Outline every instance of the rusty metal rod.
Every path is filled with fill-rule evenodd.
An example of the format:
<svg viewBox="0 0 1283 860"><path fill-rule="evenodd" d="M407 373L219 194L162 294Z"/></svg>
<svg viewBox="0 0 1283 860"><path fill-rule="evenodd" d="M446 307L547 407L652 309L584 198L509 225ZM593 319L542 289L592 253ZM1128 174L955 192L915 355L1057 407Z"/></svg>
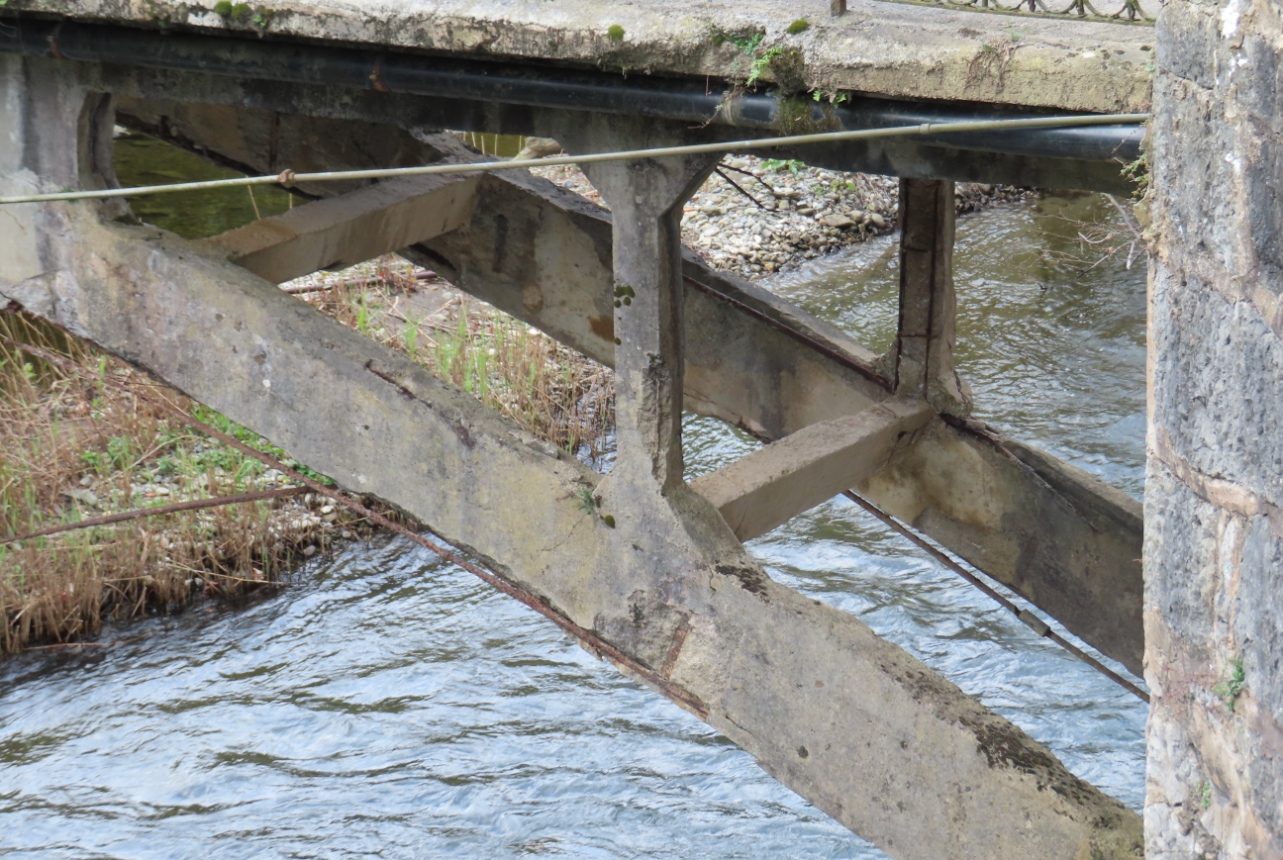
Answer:
<svg viewBox="0 0 1283 860"><path fill-rule="evenodd" d="M291 487L278 489L251 492L206 499L200 499L94 517L76 522L50 527L23 535L0 538L1 545L78 530L156 516L161 516L184 511L198 510L264 500L289 497L306 492L307 487Z"/></svg>
<svg viewBox="0 0 1283 860"><path fill-rule="evenodd" d="M1037 634L1051 640L1073 655L1148 704L1151 698L1144 690L1061 636L1037 616L1028 610L1024 610L896 519L852 491L848 490L841 494L929 554L933 558L996 601Z"/></svg>

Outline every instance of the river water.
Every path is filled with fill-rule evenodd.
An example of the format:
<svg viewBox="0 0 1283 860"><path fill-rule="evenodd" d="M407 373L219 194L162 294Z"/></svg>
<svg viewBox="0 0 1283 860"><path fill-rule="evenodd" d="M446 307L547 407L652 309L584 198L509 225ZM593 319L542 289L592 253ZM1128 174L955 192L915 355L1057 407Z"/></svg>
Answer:
<svg viewBox="0 0 1283 860"><path fill-rule="evenodd" d="M752 758L685 713L591 658L536 614L399 538L381 539L308 564L279 593L236 607L213 605L103 633L112 646L18 656L0 664L0 855L53 858L330 857L881 858L877 851L759 771ZM956 267L960 312L960 364L985 419L1138 495L1142 486L1144 383L1144 269L1115 256L1083 272L1099 253L1076 237L1121 228L1116 211L1097 197L1053 197L981 212L960 221ZM1047 744L1073 770L1138 809L1143 799L1143 704L1015 621L926 556L843 501L834 500L750 544L778 580L854 614ZM774 289L875 346L888 342L894 325L895 246L882 239L775 280ZM750 441L708 419L690 418L685 441L691 474L709 471L752 448Z"/></svg>

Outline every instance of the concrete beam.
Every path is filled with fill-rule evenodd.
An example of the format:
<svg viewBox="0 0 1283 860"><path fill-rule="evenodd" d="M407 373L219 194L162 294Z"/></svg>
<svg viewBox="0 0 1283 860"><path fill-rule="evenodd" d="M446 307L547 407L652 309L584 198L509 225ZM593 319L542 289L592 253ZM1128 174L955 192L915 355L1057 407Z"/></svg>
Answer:
<svg viewBox="0 0 1283 860"><path fill-rule="evenodd" d="M1086 641L1139 675L1143 665L1141 504L1080 469L1011 441L981 422L958 419L939 425L880 474L856 487L861 493L1038 605ZM812 424L857 413L892 396L892 381L875 369L876 356L842 332L751 283L711 269L689 252L682 263L687 284L685 408L725 420L762 438L779 439ZM613 363L609 258L611 253L608 213L545 182L528 177L483 177L472 223L407 253L435 269L456 285L604 363Z"/></svg>
<svg viewBox="0 0 1283 860"><path fill-rule="evenodd" d="M925 439L857 490L1038 605L1087 642L1139 674L1143 655L1140 504L1082 470L1007 440L989 426L957 419L932 428ZM683 259L686 322L684 403L687 409L719 418L765 439L779 439L812 424L854 414L892 396L893 381L875 367L877 356L844 333L753 284L713 270L688 250ZM614 365L613 253L610 214L574 194L520 171L480 177L473 219L463 227L402 253L435 269L454 284L607 365ZM255 171L276 170L293 157L316 159L312 141L350 139L330 168L380 166L374 156L364 156L357 127L369 135L371 149L397 139L409 158L469 157L449 135L408 139L395 128L195 104L178 105L132 100L126 109L182 145L220 154ZM265 163L262 147L276 127L275 163Z"/></svg>
<svg viewBox="0 0 1283 860"><path fill-rule="evenodd" d="M228 260L276 284L318 271L347 267L453 231L470 220L475 200L477 177L446 177L426 176L397 178L292 209L280 215L259 220L207 240L228 254Z"/></svg>
<svg viewBox="0 0 1283 860"><path fill-rule="evenodd" d="M585 165L587 174L612 209L612 280L617 456L610 480L650 486L664 495L684 482L681 434L685 363L684 284L681 277L681 208L721 159L718 154ZM558 139L572 151L605 151L673 145L673 141L645 120L595 116L590 123L566 125Z"/></svg>
<svg viewBox="0 0 1283 860"><path fill-rule="evenodd" d="M887 466L898 448L910 442L913 434L935 414L926 402L891 399L859 413L814 424L770 444L718 470L691 481L691 487L717 508L741 542L756 537L873 476Z"/></svg>
<svg viewBox="0 0 1283 860"><path fill-rule="evenodd" d="M169 102L162 114L174 120L182 115L182 105L224 106L235 130L235 115L243 110L264 111L278 116L280 126L262 125L258 151L283 153L291 116L306 117L309 130L326 124L337 136L310 134L313 146L296 152L302 164L318 161L340 163L354 155L375 166L400 166L400 146L409 136L404 129L438 128L495 133L547 136L559 117L578 112L456 98L380 92L302 83L282 84L275 81L240 77L234 78L181 70L117 66L102 67L87 63L80 65L98 88L135 101L126 108L132 114L140 99ZM1032 187L1075 189L1127 195L1136 190L1114 163L1087 158L1024 155L965 148L925 138L910 137L838 142L776 151L780 157L797 157L816 167L927 179L937 178ZM692 129L687 122L674 124L689 142L706 142L713 138L740 139L748 132L734 125ZM300 163L276 164L265 172L277 172L286 167L302 172ZM371 138L353 154L352 141L363 136ZM385 130L376 141L368 124L381 125Z"/></svg>
<svg viewBox="0 0 1283 860"><path fill-rule="evenodd" d="M86 74L93 75L95 85L122 98L223 105L236 110L249 109L348 122L357 130L369 123L387 126L393 135L385 141L370 141L374 149L397 151L394 145L405 136L404 129L433 128L540 136L549 135L558 115L588 113L456 98L380 92L304 83L283 84L270 80L219 76L190 71L118 66L101 67L85 62ZM795 150L780 149L775 155L797 157L816 167L918 178L950 178L960 181L1096 191L1130 195L1135 189L1113 162L1081 157L1001 153L958 146L928 138L911 137L851 141L810 145ZM688 142L706 142L712 138L739 139L747 133L736 125L690 129L690 122L676 122L674 130L685 134ZM336 148L325 140L316 157L326 157ZM383 167L393 163L388 157L374 161Z"/></svg>

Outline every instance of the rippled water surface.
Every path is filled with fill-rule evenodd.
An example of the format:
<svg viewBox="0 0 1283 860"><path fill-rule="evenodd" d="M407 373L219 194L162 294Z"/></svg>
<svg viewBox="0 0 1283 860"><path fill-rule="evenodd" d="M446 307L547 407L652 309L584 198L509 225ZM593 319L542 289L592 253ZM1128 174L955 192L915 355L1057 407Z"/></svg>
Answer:
<svg viewBox="0 0 1283 860"><path fill-rule="evenodd" d="M277 857L481 857L876 858L882 855L763 774L749 757L698 721L595 661L534 613L402 540L386 540L311 563L281 593L240 608L204 608L103 634L119 644L69 653L31 653L0 663L0 854L72 858ZM957 265L961 362L984 418L1139 495L1142 484L1144 271L1115 258L1083 272L1096 258L1081 250L1074 218L1109 227L1118 216L1097 198L1052 198L972 215L960 223ZM912 547L842 501L832 501L751 544L777 579L855 614L1046 743L1076 772L1137 808L1143 793L1143 705L1027 629ZM894 320L894 245L873 244L776 282L779 291L879 348L889 339ZM690 471L706 472L750 449L752 443L704 418L687 421Z"/></svg>

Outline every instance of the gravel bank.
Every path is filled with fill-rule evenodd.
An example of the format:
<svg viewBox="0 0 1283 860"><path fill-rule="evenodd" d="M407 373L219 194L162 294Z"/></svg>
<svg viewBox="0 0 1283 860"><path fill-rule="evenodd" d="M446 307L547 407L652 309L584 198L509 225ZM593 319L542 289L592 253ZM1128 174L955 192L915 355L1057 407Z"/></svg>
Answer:
<svg viewBox="0 0 1283 860"><path fill-rule="evenodd" d="M799 163L740 156L727 159L686 205L682 228L684 241L714 267L754 278L791 268L816 257L894 230L898 199L898 180L892 177L838 172L808 167ZM1019 200L1030 192L1012 187L959 183L956 194L959 214L996 203ZM535 168L532 172L598 203L604 203L587 178L574 166Z"/></svg>

